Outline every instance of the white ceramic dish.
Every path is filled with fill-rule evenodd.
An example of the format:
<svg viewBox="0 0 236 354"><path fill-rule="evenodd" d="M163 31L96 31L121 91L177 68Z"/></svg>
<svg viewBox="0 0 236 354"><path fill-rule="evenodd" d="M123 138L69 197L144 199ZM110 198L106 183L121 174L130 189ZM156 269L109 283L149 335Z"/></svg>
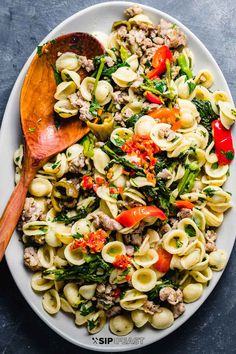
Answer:
<svg viewBox="0 0 236 354"><path fill-rule="evenodd" d="M84 348L107 352L125 351L142 347L157 341L171 333L189 319L210 294L221 277L222 273L214 273L214 276L201 299L194 303L187 306L187 310L180 318L175 321L173 326L165 330L157 331L148 326L140 330L135 330L129 335L125 337L116 337L110 333L108 326L96 335L88 335L85 327L79 328L74 325L73 320L63 313L59 313L53 318L43 310L41 303L41 296L36 295L32 290L30 284L31 274L23 267L23 252L22 245L18 240L18 236L15 231L6 253L6 257L9 268L18 287L28 303L43 321L56 332L69 341ZM12 160L14 151L22 141L19 112L19 96L24 77L34 54L34 52L24 66L15 84L10 96L6 109L2 125L0 139L0 166L4 166L1 171L0 196L0 211L1 213L14 187L14 168ZM67 32L84 31L84 32L103 31L109 33L112 22L123 17L123 11L133 4L128 2L107 2L90 7L73 15L58 26L44 39L43 43ZM211 70L215 79L214 88L225 90L230 94L229 89L222 73L212 56L196 36L178 21L166 14L147 6L142 6L147 14L156 22L161 18L174 22L182 28L187 35L189 46L192 50L196 60L195 72L201 68L207 68ZM225 220L219 232L218 247L226 250L229 255L233 247L235 235L234 230L236 215L236 208L232 208L225 216ZM236 189L234 183L236 179L236 158L231 165L231 176L227 183L226 190L232 192L234 205L236 200ZM234 137L236 142L236 132L234 128Z"/></svg>

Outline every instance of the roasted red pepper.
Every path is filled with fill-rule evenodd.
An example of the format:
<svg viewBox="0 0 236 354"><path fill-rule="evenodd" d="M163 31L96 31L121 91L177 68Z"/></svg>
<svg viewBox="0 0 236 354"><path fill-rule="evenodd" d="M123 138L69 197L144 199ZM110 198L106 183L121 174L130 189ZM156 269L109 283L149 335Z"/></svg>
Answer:
<svg viewBox="0 0 236 354"><path fill-rule="evenodd" d="M113 266L116 268L123 270L127 269L130 266L131 262L131 257L126 255L118 255L115 257L115 261L113 262Z"/></svg>
<svg viewBox="0 0 236 354"><path fill-rule="evenodd" d="M230 164L234 157L234 151L233 142L232 138L231 131L225 128L221 122L220 120L214 120L212 123L213 134L214 138L215 152L217 156L219 165L223 165Z"/></svg>
<svg viewBox="0 0 236 354"><path fill-rule="evenodd" d="M168 59L171 63L173 57L172 53L168 47L164 45L157 49L155 53L152 61L152 65L154 69L148 72L147 77L150 79L155 79L165 72L166 70L166 62Z"/></svg>
<svg viewBox="0 0 236 354"><path fill-rule="evenodd" d="M163 104L163 102L161 98L151 92L147 91L145 91L144 95L149 102L159 104Z"/></svg>
<svg viewBox="0 0 236 354"><path fill-rule="evenodd" d="M179 109L177 108L172 108L162 107L150 111L149 113L148 111L148 115L154 118L154 119L158 119L160 122L169 124L171 125L173 130L177 130L177 129L181 128L181 123L179 117Z"/></svg>
<svg viewBox="0 0 236 354"><path fill-rule="evenodd" d="M81 187L85 190L92 189L94 184L92 177L86 175L82 177Z"/></svg>
<svg viewBox="0 0 236 354"><path fill-rule="evenodd" d="M154 268L158 271L164 273L168 272L170 268L171 258L172 260L172 254L171 254L162 248L160 246L157 250L157 251L159 257L158 261L154 264Z"/></svg>
<svg viewBox="0 0 236 354"><path fill-rule="evenodd" d="M182 208L193 209L194 205L194 204L188 201L182 200L176 200L175 202L175 206L178 208Z"/></svg>
<svg viewBox="0 0 236 354"><path fill-rule="evenodd" d="M166 216L164 212L158 208L154 206L138 206L140 207L135 207L125 211L118 215L116 219L119 223L125 227L131 227L142 220L143 219L147 217L156 217L161 220L165 220Z"/></svg>

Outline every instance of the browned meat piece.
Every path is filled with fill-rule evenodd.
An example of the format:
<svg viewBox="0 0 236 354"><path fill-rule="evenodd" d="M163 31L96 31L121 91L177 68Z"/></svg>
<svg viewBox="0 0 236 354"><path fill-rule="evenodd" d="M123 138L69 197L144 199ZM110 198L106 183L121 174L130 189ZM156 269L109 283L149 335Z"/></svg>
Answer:
<svg viewBox="0 0 236 354"><path fill-rule="evenodd" d="M115 220L111 218L103 212L100 211L92 215L93 219L94 219L94 223L96 227L102 227L106 230L114 230L118 231L118 230L122 229L122 225Z"/></svg>
<svg viewBox="0 0 236 354"><path fill-rule="evenodd" d="M81 64L82 67L85 68L86 71L89 72L93 70L94 70L94 66L93 61L92 59L87 59L87 57L85 56L79 56L79 60Z"/></svg>
<svg viewBox="0 0 236 354"><path fill-rule="evenodd" d="M41 208L36 202L34 198L30 197L27 197L25 201L24 207L22 212L21 219L24 223L29 222L36 221L42 218L43 212Z"/></svg>
<svg viewBox="0 0 236 354"><path fill-rule="evenodd" d="M24 251L24 262L25 266L29 268L32 271L38 271L42 269L42 266L39 260L37 253L37 249L36 249L33 247L26 247Z"/></svg>
<svg viewBox="0 0 236 354"><path fill-rule="evenodd" d="M135 16L143 13L143 9L139 6L138 5L134 5L128 8L124 11L124 14L129 17L133 17Z"/></svg>
<svg viewBox="0 0 236 354"><path fill-rule="evenodd" d="M121 310L121 307L117 305L116 306L112 306L111 308L106 311L106 316L109 318L116 315L120 314Z"/></svg>
<svg viewBox="0 0 236 354"><path fill-rule="evenodd" d="M153 304L155 303L152 301L146 301L142 307L142 308L144 311L145 312L152 315L157 312L159 312L159 309L160 305Z"/></svg>
<svg viewBox="0 0 236 354"><path fill-rule="evenodd" d="M160 290L159 295L161 301L166 301L170 303L171 305L175 305L183 301L183 294L181 290L180 289L174 290L173 288L169 287L165 287Z"/></svg>
<svg viewBox="0 0 236 354"><path fill-rule="evenodd" d="M160 34L163 38L166 45L171 48L176 48L182 45L185 46L186 46L186 35L175 25L162 19L160 21Z"/></svg>
<svg viewBox="0 0 236 354"><path fill-rule="evenodd" d="M171 306L171 309L173 313L174 319L175 319L182 315L185 311L185 306L183 302L179 302L178 304L174 305Z"/></svg>
<svg viewBox="0 0 236 354"><path fill-rule="evenodd" d="M190 218L192 217L192 213L193 213L191 209L185 208L181 208L179 212L178 211L177 216L179 219Z"/></svg>

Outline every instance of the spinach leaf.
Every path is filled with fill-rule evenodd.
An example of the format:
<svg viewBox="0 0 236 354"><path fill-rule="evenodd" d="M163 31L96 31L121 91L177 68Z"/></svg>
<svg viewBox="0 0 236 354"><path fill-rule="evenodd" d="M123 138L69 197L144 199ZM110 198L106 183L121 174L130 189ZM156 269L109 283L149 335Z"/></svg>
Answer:
<svg viewBox="0 0 236 354"><path fill-rule="evenodd" d="M58 86L62 81L62 79L60 74L57 70L55 65L53 64L51 65L53 70L56 83Z"/></svg>
<svg viewBox="0 0 236 354"><path fill-rule="evenodd" d="M213 137L212 134L212 129L211 122L218 118L217 117L216 113L213 110L210 101L205 101L194 98L192 101L195 105L200 115L201 119L200 124L201 124L208 130L210 139L211 141Z"/></svg>

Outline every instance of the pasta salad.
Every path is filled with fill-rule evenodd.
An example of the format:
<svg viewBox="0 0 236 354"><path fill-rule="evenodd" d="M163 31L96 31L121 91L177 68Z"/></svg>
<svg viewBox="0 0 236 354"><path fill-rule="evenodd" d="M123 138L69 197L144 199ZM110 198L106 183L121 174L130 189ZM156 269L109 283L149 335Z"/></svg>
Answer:
<svg viewBox="0 0 236 354"><path fill-rule="evenodd" d="M214 78L209 70L204 69L194 74L194 55L188 47L185 34L174 24L161 19L159 24L154 24L138 5L125 10L126 20L119 20L113 23L110 35L100 32L93 33L104 46L106 53L92 60L72 52L59 53L54 69L57 86L55 94L55 122L58 130L64 119L81 119L91 130L84 138L57 155L40 169L30 185L19 225L24 246L24 263L33 273L31 284L33 290L42 295L42 307L51 315L55 315L61 310L72 315L77 326L85 325L90 334L101 332L108 319L110 331L117 336L127 335L135 327L140 328L148 323L155 329L167 329L185 310L185 305L198 300L211 279L214 271L221 271L227 263L226 251L217 248L216 241L218 234L217 229L223 221L225 212L232 207L230 193L222 188L229 174L229 166L234 156L231 128L236 118L236 111L226 91L211 91ZM15 182L18 183L22 168L23 150L22 144L13 156L16 167ZM89 75L82 80L78 71L82 67Z"/></svg>

